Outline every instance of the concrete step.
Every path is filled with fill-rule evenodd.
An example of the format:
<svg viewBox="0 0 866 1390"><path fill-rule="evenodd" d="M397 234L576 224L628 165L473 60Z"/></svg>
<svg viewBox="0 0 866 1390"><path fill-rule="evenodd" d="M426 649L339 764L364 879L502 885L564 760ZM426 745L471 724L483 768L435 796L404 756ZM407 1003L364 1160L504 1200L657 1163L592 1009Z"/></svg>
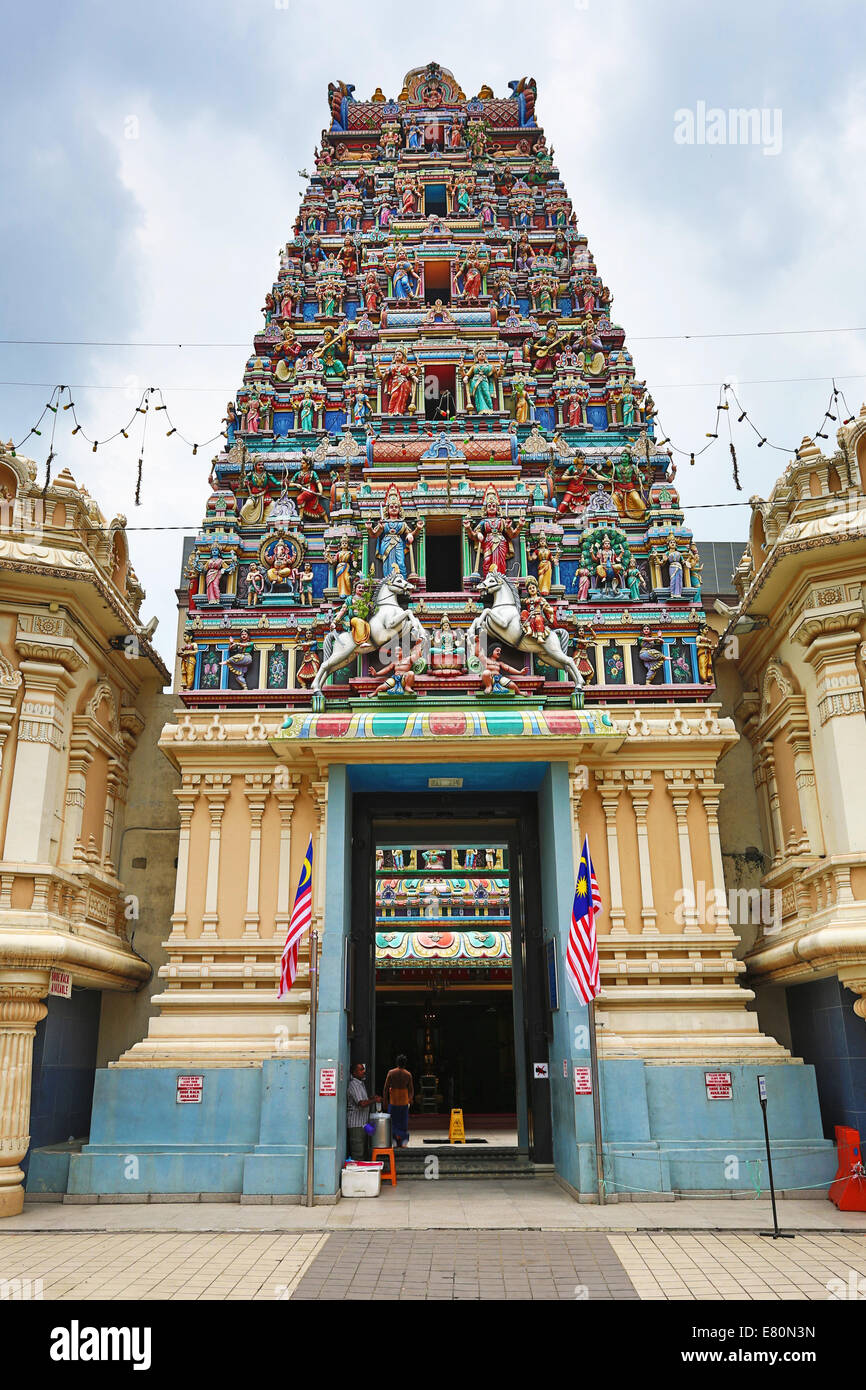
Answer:
<svg viewBox="0 0 866 1390"><path fill-rule="evenodd" d="M435 1155L438 1164L437 1175L438 1179L478 1179L499 1180L534 1177L536 1170L527 1153L516 1148L495 1146L490 1147L453 1145L431 1145L396 1150L397 1178L425 1180L430 1170L426 1160Z"/></svg>

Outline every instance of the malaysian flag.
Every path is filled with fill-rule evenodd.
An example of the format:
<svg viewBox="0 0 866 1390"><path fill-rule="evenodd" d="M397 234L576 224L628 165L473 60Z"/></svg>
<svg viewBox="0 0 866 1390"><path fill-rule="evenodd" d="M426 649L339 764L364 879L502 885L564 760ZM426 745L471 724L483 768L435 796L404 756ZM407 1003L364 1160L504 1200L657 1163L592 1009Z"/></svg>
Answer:
<svg viewBox="0 0 866 1390"><path fill-rule="evenodd" d="M602 910L601 898L589 850L588 840L585 837L578 873L566 954L566 973L575 992L583 1004L589 1004L600 992L599 956L595 926L595 915Z"/></svg>
<svg viewBox="0 0 866 1390"><path fill-rule="evenodd" d="M310 925L312 910L313 839L311 834L309 845L302 866L293 908L281 961L281 972L278 999L286 998L295 980L298 968L299 941Z"/></svg>

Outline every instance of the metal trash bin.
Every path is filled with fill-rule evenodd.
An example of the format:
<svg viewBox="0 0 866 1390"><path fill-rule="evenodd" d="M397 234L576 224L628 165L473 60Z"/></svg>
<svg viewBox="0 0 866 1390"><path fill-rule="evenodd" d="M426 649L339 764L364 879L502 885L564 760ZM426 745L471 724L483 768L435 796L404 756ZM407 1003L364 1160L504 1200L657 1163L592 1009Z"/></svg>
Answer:
<svg viewBox="0 0 866 1390"><path fill-rule="evenodd" d="M371 1149L392 1147L392 1134L391 1115L379 1109L371 1110L369 1121L373 1128L371 1136Z"/></svg>

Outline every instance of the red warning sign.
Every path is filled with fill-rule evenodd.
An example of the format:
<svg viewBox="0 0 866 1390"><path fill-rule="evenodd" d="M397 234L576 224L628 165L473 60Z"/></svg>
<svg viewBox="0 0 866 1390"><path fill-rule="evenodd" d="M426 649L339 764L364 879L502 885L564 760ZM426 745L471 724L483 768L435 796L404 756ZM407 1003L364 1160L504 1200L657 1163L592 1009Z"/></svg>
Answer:
<svg viewBox="0 0 866 1390"><path fill-rule="evenodd" d="M591 1071L590 1067L574 1066L574 1091L575 1095L592 1095L592 1084Z"/></svg>
<svg viewBox="0 0 866 1390"><path fill-rule="evenodd" d="M732 1100L732 1073L728 1071L720 1071L718 1072L705 1072L705 1083L708 1100Z"/></svg>
<svg viewBox="0 0 866 1390"><path fill-rule="evenodd" d="M202 1103L203 1075L178 1075L177 1080L176 1103Z"/></svg>

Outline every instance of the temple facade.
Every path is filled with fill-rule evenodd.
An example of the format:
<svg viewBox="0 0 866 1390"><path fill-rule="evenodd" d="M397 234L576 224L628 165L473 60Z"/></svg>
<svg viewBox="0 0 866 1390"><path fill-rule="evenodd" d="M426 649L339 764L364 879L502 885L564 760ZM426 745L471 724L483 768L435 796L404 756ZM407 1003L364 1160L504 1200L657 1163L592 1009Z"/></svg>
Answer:
<svg viewBox="0 0 866 1390"><path fill-rule="evenodd" d="M139 990L152 972L131 943L139 918L138 899L119 878L118 867L125 827L131 760L154 696L169 677L139 616L144 593L129 560L124 517L107 518L65 469L47 487L37 482L35 463L0 446L0 875L0 1216L16 1214L23 1204L22 1164L30 1144L87 1132L94 1070L81 1062L82 1042L99 1030L100 990L127 994Z"/></svg>
<svg viewBox="0 0 866 1390"><path fill-rule="evenodd" d="M69 1156L62 1181L71 1198L209 1193L247 1201L298 1200L305 1186L310 1028L310 936L288 999L277 999L280 960L302 859L313 840L313 926L320 944L314 1191L321 1201L334 1197L345 1152L345 1089L351 1062L364 1059L378 1090L392 1048L408 1053L430 1104L513 1122L515 1152L588 1198L596 1191L586 1011L569 991L562 966L581 843L588 838L601 892L599 1038L606 1191L611 1195L749 1191L763 1141L756 1075L768 1077L779 1187L805 1189L833 1175L833 1150L822 1134L814 1071L760 1025L728 900L722 838L740 809L724 802L718 763L739 744L735 721L721 712L713 668L715 637L702 604L701 557L684 519L672 457L655 436L654 409L538 122L531 78L468 97L451 73L434 63L409 72L397 99L358 100L345 82L329 87L329 116L295 226L284 247L236 398L225 408L226 447L213 461L204 519L187 557L175 710L160 734L179 814L177 869L148 1027L97 1075L89 1143ZM797 819L797 845L780 836L776 879L787 891L812 824ZM59 1182L46 1160L33 1185Z"/></svg>

